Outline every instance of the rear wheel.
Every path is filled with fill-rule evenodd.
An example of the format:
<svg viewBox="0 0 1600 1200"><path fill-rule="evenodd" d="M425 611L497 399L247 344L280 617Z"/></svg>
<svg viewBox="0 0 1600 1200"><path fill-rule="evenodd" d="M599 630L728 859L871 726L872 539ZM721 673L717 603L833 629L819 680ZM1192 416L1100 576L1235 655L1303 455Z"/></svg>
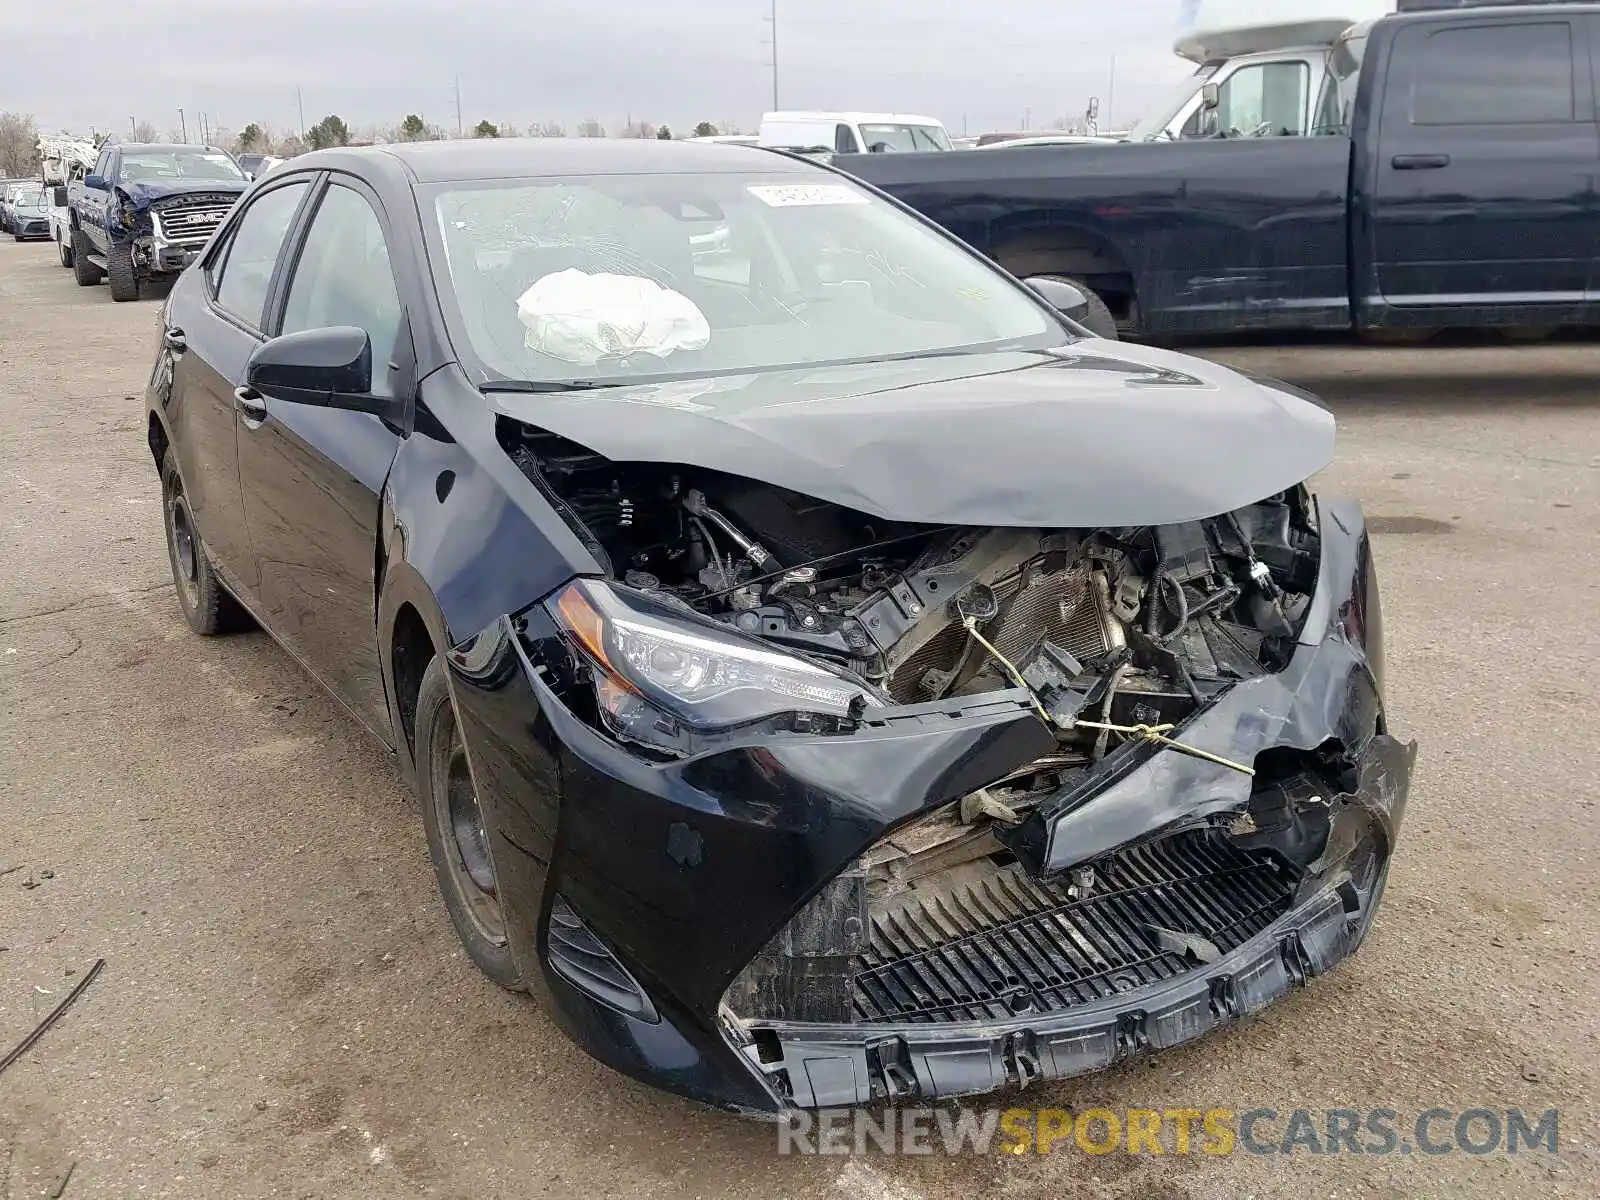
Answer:
<svg viewBox="0 0 1600 1200"><path fill-rule="evenodd" d="M112 299L117 302L136 301L140 299L140 282L134 265L130 246L113 244L107 254L107 273Z"/></svg>
<svg viewBox="0 0 1600 1200"><path fill-rule="evenodd" d="M193 521L176 463L169 448L164 458L161 471L164 506L164 520L170 563L180 609L191 629L205 637L248 627L249 617L216 575Z"/></svg>
<svg viewBox="0 0 1600 1200"><path fill-rule="evenodd" d="M74 277L77 284L85 287L97 285L105 273L89 259L91 249L86 234L80 229L74 229L71 233Z"/></svg>
<svg viewBox="0 0 1600 1200"><path fill-rule="evenodd" d="M448 688L444 663L435 655L424 672L418 696L415 719L416 785L430 854L448 914L469 957L496 985L512 990L524 990L526 983L518 972L508 942L486 827Z"/></svg>
<svg viewBox="0 0 1600 1200"><path fill-rule="evenodd" d="M64 268L72 268L74 264L74 254L68 240L63 240L58 232L56 239L58 250L58 258L60 265Z"/></svg>

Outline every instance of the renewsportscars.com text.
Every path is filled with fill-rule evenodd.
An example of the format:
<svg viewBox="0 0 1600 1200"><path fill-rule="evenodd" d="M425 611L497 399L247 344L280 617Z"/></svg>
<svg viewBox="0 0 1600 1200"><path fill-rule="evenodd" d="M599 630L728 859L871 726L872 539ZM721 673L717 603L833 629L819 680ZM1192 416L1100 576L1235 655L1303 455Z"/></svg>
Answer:
<svg viewBox="0 0 1600 1200"><path fill-rule="evenodd" d="M899 1108L876 1111L837 1109L787 1113L777 1125L779 1154L1048 1154L1053 1153L1175 1155L1412 1155L1558 1153L1560 1110L1525 1113L1519 1109L1433 1107L1410 1115L1384 1108L1277 1109L1260 1107L1242 1110L1220 1108L1040 1109Z"/></svg>

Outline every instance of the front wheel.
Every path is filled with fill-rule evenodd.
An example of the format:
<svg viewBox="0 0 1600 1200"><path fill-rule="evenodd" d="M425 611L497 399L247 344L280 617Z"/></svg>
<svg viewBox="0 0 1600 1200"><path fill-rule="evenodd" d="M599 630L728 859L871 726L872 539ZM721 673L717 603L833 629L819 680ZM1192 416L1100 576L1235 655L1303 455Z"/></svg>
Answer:
<svg viewBox="0 0 1600 1200"><path fill-rule="evenodd" d="M194 523L174 457L169 449L163 459L161 470L164 507L164 521L170 563L180 609L187 623L194 632L207 637L248 627L249 617L216 575Z"/></svg>
<svg viewBox="0 0 1600 1200"><path fill-rule="evenodd" d="M140 283L133 260L131 246L112 244L107 253L107 276L112 298L116 303L140 300Z"/></svg>
<svg viewBox="0 0 1600 1200"><path fill-rule="evenodd" d="M514 992L526 989L509 947L485 822L448 688L445 665L436 655L424 672L418 696L415 718L416 785L430 854L446 909L469 958L495 983Z"/></svg>

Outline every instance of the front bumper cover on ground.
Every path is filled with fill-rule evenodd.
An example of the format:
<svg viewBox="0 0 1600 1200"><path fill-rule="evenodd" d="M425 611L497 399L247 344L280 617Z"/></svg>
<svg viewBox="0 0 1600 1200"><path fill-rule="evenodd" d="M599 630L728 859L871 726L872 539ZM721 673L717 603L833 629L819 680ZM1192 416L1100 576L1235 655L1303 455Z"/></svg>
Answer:
<svg viewBox="0 0 1600 1200"><path fill-rule="evenodd" d="M570 655L540 607L500 620L449 654L452 690L487 823L510 947L524 978L535 981L564 1030L600 1060L655 1085L745 1113L903 1097L941 1098L1095 1070L1139 1049L1171 1046L1260 1007L1333 966L1362 942L1377 904L1403 812L1415 750L1387 736L1381 701L1381 623L1364 524L1356 504L1320 501L1323 559L1317 592L1291 664L1237 713L1217 704L1195 716L1198 743L1310 752L1338 742L1354 777L1328 795L1326 844L1296 867L1292 893L1211 960L1071 1007L1040 1007L1009 1020L831 1023L735 1018L723 1001L731 985L814 899L888 832L1049 752L1055 741L1024 699L1011 692L886 712L843 736L763 735L685 759L655 762L601 734L583 715L584 687L573 683ZM1038 879L1059 878L1077 863L1193 830L1219 831L1246 810L1251 790L1221 776L1186 776L1185 788L1165 787L1200 760L1161 750L1141 756L1089 794L1061 794L1014 831L1017 861ZM559 938L550 933L552 906L560 910ZM1248 736L1209 725L1210 714Z"/></svg>

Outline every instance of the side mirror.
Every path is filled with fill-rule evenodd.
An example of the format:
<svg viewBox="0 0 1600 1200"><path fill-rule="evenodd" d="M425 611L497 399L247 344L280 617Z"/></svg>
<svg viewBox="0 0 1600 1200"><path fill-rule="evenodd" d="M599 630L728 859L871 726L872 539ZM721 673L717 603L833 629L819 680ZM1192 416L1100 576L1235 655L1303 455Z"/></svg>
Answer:
<svg viewBox="0 0 1600 1200"><path fill-rule="evenodd" d="M1089 301L1078 286L1050 276L1033 276L1022 281L1051 307L1079 324L1085 323L1089 310Z"/></svg>
<svg viewBox="0 0 1600 1200"><path fill-rule="evenodd" d="M64 207L68 205L67 190L66 186L55 186L52 190L52 203L54 207Z"/></svg>
<svg viewBox="0 0 1600 1200"><path fill-rule="evenodd" d="M394 417L398 406L393 398L372 396L372 353L369 335L359 327L337 326L286 334L263 343L250 357L246 371L246 385L265 396L284 401Z"/></svg>
<svg viewBox="0 0 1600 1200"><path fill-rule="evenodd" d="M89 174L84 177L83 183L85 188L90 190L101 191L109 190L108 181L102 176L94 174Z"/></svg>
<svg viewBox="0 0 1600 1200"><path fill-rule="evenodd" d="M1220 87L1215 83L1209 82L1204 84L1201 90L1201 108L1205 111L1213 111L1220 107Z"/></svg>

